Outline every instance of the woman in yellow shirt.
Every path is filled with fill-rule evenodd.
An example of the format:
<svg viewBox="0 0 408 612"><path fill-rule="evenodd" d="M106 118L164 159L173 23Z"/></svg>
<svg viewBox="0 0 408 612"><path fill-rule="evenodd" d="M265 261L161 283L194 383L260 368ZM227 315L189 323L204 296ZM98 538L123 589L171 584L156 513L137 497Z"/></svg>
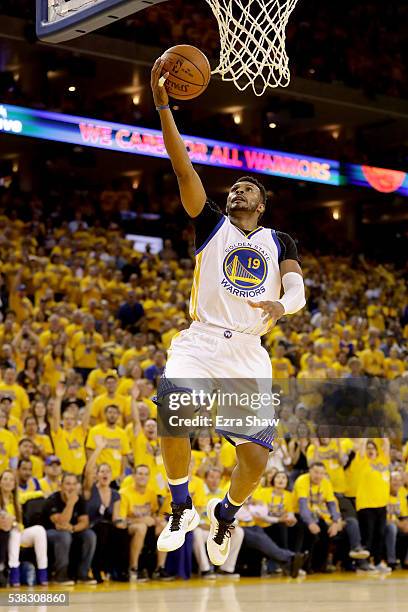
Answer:
<svg viewBox="0 0 408 612"><path fill-rule="evenodd" d="M44 527L37 525L28 528L24 528L22 521L22 512L20 504L18 500L18 489L14 472L7 468L0 476L0 533L4 532L8 532L8 563L10 570L9 578L10 586L16 587L20 586L20 563L19 559L20 551L20 546L27 547L34 547L36 556L38 571L38 583L41 585L48 585L48 576L47 569L48 565L47 552L47 537Z"/></svg>
<svg viewBox="0 0 408 612"><path fill-rule="evenodd" d="M294 512L293 493L287 489L289 483L287 474L283 471L277 471L272 478L271 483L271 487L260 488L256 490L253 496L253 501L260 501L267 505L268 509L268 516L262 518L255 523L264 528L267 534L282 548L289 548L289 528L293 527L297 522Z"/></svg>
<svg viewBox="0 0 408 612"><path fill-rule="evenodd" d="M65 377L66 372L71 368L73 363L72 358L68 352L67 352L62 344L58 343L52 349L51 353L46 354L43 361L44 367L44 373L42 379L43 382L50 385L53 391L55 390L58 383L61 379Z"/></svg>
<svg viewBox="0 0 408 612"><path fill-rule="evenodd" d="M390 444L388 438L375 441L362 438L360 442L359 452L354 461L358 461L359 478L356 495L356 506L363 544L365 548L369 550L373 558L376 569L382 572L392 571L387 567L382 565L382 552L384 547L387 510L390 488Z"/></svg>

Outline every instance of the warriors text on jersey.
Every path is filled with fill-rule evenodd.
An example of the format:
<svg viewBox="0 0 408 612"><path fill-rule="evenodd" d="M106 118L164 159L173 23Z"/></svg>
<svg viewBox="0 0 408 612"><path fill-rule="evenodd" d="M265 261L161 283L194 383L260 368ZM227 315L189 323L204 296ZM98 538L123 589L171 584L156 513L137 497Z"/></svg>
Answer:
<svg viewBox="0 0 408 612"><path fill-rule="evenodd" d="M262 227L247 233L235 226L227 217L222 214L212 202L207 201L202 212L194 219L196 230L196 263L190 303L190 316L195 321L254 335L264 335L271 323L263 323L263 310L250 307L247 301L275 301L280 298L281 286L280 262L286 259L298 259L297 249L293 240L286 234Z"/></svg>

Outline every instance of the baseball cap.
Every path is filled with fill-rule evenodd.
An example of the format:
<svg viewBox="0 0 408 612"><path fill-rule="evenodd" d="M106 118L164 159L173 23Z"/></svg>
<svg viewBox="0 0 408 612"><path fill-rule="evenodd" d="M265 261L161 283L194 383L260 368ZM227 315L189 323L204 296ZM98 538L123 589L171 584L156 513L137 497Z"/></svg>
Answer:
<svg viewBox="0 0 408 612"><path fill-rule="evenodd" d="M46 459L44 464L48 466L54 463L62 464L58 456L54 455L49 455Z"/></svg>
<svg viewBox="0 0 408 612"><path fill-rule="evenodd" d="M24 284L20 284L18 287L18 291L22 291L26 290L26 285Z"/></svg>

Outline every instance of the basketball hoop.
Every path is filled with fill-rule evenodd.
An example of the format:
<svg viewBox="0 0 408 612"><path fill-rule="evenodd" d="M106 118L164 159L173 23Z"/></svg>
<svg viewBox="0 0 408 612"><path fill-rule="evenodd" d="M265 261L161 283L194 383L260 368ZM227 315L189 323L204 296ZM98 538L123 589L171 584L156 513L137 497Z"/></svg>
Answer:
<svg viewBox="0 0 408 612"><path fill-rule="evenodd" d="M256 96L260 96L264 94L267 88L288 87L290 80L290 74L285 46L286 35L285 30L290 16L296 5L298 0L205 0L210 6L218 22L221 42L220 63L213 73L221 75L223 81L233 81L237 88L242 91L251 86Z"/></svg>

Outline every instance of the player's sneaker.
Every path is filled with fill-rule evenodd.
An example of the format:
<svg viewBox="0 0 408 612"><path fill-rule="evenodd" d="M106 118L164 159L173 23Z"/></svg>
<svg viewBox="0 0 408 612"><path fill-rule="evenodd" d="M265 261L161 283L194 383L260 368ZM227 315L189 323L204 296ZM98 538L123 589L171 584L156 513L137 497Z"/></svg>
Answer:
<svg viewBox="0 0 408 612"><path fill-rule="evenodd" d="M178 549L184 544L186 533L196 528L200 522L200 517L192 503L191 497L188 497L184 504L179 504L171 503L172 512L165 528L161 533L157 542L157 547L159 551L168 552Z"/></svg>
<svg viewBox="0 0 408 612"><path fill-rule="evenodd" d="M207 550L210 560L213 565L219 566L224 564L228 557L230 549L230 545L231 529L234 529L233 522L222 521L219 517L219 503L223 500L216 498L209 500L207 507L207 516L210 522L209 534L207 540Z"/></svg>

